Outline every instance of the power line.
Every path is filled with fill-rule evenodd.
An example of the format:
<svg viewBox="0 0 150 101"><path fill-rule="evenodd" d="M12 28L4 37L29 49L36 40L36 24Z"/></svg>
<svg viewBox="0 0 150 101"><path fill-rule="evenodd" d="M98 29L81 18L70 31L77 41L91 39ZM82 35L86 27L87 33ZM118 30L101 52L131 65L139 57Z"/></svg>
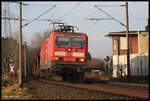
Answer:
<svg viewBox="0 0 150 101"><path fill-rule="evenodd" d="M27 4L30 6L53 6L51 5L46 5L42 4L44 5L32 4Z"/></svg>
<svg viewBox="0 0 150 101"><path fill-rule="evenodd" d="M86 20L93 20L94 21L96 20L99 21L99 20L113 20L112 18L86 18ZM94 26L97 22L94 23L94 24L92 24L86 29L89 30L91 27ZM111 13L111 14L113 14L119 11L120 9ZM120 5L108 5L110 7L110 6L120 6ZM104 5L103 5L104 6ZM105 6L106 6L106 5ZM122 8L121 8L122 9ZM88 14L89 15L89 14Z"/></svg>
<svg viewBox="0 0 150 101"><path fill-rule="evenodd" d="M21 2L19 1L9 1L9 3L15 3L19 4ZM28 4L24 3L21 4L24 6L28 6Z"/></svg>
<svg viewBox="0 0 150 101"><path fill-rule="evenodd" d="M123 5L98 5L98 6L101 6L102 7L103 6L103 7L119 6L122 7L122 8L119 9L109 14L112 15L122 10L121 9L123 9L123 7L122 7ZM132 3L130 6L134 5L136 2ZM97 5L96 5L97 6Z"/></svg>
<svg viewBox="0 0 150 101"><path fill-rule="evenodd" d="M38 19L35 21L63 21L61 20L57 20L45 19ZM16 20L19 20L19 18L15 18L7 17L2 17L1 19ZM29 21L29 19L22 19L22 21Z"/></svg>
<svg viewBox="0 0 150 101"><path fill-rule="evenodd" d="M105 12L101 9L99 8L95 5L95 7L101 11L105 14L118 22L122 25L126 27L126 25L125 25L121 22L119 21L115 18L109 14Z"/></svg>
<svg viewBox="0 0 150 101"><path fill-rule="evenodd" d="M112 20L112 18L88 18L85 20ZM114 14L121 10L122 8L119 9L111 13L110 15ZM89 14L88 15L89 17Z"/></svg>
<svg viewBox="0 0 150 101"><path fill-rule="evenodd" d="M113 20L113 18L86 18L86 20L98 20L96 21L101 20ZM111 15L115 13L116 13L122 9L121 7L120 9L119 9L115 11L110 14Z"/></svg>
<svg viewBox="0 0 150 101"><path fill-rule="evenodd" d="M87 30L91 29L97 22L96 20L95 22L90 25L85 31L87 32Z"/></svg>
<svg viewBox="0 0 150 101"><path fill-rule="evenodd" d="M24 25L23 26L23 27L26 26L39 18L51 10L57 6L55 5L53 5L53 7L49 9L45 12L40 15L29 22Z"/></svg>
<svg viewBox="0 0 150 101"><path fill-rule="evenodd" d="M79 7L80 3L77 3L74 7L62 16L61 18L63 18L67 15L72 11L74 10L72 9L75 9L78 5Z"/></svg>
<svg viewBox="0 0 150 101"><path fill-rule="evenodd" d="M122 8L121 8L109 14L112 15L120 11L121 11Z"/></svg>
<svg viewBox="0 0 150 101"><path fill-rule="evenodd" d="M101 20L112 20L112 18L88 18L85 20L98 20L96 21ZM125 5L97 5L103 7L105 7L118 6L123 6ZM120 11L121 11L122 8L121 8L109 14L112 15ZM130 6L134 5L136 2L135 2L130 5ZM98 6L96 5L94 5L96 6Z"/></svg>
<svg viewBox="0 0 150 101"><path fill-rule="evenodd" d="M35 21L61 21L63 20L58 20L46 19L38 19Z"/></svg>
<svg viewBox="0 0 150 101"><path fill-rule="evenodd" d="M94 6L101 7L111 7L122 6L120 5L96 5Z"/></svg>
<svg viewBox="0 0 150 101"><path fill-rule="evenodd" d="M119 6L120 6L120 7L124 5L95 5L97 6L106 7ZM112 15L122 10L124 8L121 8L117 10L109 14ZM135 2L130 5L128 6L131 6L135 4L137 2Z"/></svg>
<svg viewBox="0 0 150 101"><path fill-rule="evenodd" d="M89 11L88 16L87 14L86 18L89 17L92 10L93 6L92 6Z"/></svg>
<svg viewBox="0 0 150 101"><path fill-rule="evenodd" d="M19 20L19 18L6 17L2 17L1 19L14 20ZM24 21L30 21L27 19L21 19Z"/></svg>
<svg viewBox="0 0 150 101"><path fill-rule="evenodd" d="M101 20L114 20L111 18L86 18L86 20L98 20L96 21Z"/></svg>

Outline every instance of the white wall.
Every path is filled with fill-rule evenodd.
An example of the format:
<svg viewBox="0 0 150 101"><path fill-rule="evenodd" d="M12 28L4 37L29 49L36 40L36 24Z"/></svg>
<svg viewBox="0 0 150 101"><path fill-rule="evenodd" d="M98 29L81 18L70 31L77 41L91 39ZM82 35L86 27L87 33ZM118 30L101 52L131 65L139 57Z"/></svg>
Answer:
<svg viewBox="0 0 150 101"><path fill-rule="evenodd" d="M134 76L142 76L140 75L144 76L148 76L148 70L149 72L148 68L149 70L148 61L148 54L130 54L130 72L131 74L129 75ZM117 68L117 55L113 55L113 78L118 78L118 76L116 72L122 67L123 69L123 76L126 75L127 75L127 60L126 62L127 58L126 60L127 56L125 55L120 55L119 58L119 65L118 67L120 68Z"/></svg>

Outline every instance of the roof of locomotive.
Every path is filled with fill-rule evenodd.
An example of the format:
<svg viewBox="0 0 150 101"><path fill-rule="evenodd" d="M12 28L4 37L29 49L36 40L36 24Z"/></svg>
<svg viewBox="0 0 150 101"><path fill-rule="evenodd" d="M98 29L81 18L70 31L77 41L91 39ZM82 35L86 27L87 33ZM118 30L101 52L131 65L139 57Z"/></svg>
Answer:
<svg viewBox="0 0 150 101"><path fill-rule="evenodd" d="M64 35L73 36L71 35L76 36L88 36L84 33L75 33L65 32L67 33L61 32L52 32L51 35Z"/></svg>

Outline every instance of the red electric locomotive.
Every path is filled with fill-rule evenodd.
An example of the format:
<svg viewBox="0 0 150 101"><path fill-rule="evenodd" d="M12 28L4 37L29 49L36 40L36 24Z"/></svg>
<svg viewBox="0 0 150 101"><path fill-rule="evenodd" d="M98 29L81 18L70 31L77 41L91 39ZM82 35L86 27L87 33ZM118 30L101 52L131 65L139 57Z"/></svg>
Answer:
<svg viewBox="0 0 150 101"><path fill-rule="evenodd" d="M63 80L70 80L78 79L82 79L84 75L84 72L87 66L87 59L88 51L87 53L88 45L88 38L86 34L82 33L76 33L73 31L75 30L69 29L73 27L69 26L63 26L65 27L58 29L60 30L56 30L50 34L48 38L43 42L41 46L40 59L40 67L41 75L49 79L52 77L52 74L61 76Z"/></svg>

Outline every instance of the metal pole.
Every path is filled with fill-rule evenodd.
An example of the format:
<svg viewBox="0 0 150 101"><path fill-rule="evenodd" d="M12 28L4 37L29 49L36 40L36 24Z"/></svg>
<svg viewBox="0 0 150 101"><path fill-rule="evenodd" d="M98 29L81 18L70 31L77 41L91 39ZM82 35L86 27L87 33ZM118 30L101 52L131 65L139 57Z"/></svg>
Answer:
<svg viewBox="0 0 150 101"><path fill-rule="evenodd" d="M20 36L19 40L20 38L19 43L19 87L22 87L22 4L20 0L20 15L19 20L20 26L19 24L20 29L19 27L20 34L18 35Z"/></svg>
<svg viewBox="0 0 150 101"><path fill-rule="evenodd" d="M128 73L127 77L128 83L130 80L130 60L129 47L129 35L128 37L129 27L128 14L128 2L126 2L126 35L127 49L127 69Z"/></svg>

